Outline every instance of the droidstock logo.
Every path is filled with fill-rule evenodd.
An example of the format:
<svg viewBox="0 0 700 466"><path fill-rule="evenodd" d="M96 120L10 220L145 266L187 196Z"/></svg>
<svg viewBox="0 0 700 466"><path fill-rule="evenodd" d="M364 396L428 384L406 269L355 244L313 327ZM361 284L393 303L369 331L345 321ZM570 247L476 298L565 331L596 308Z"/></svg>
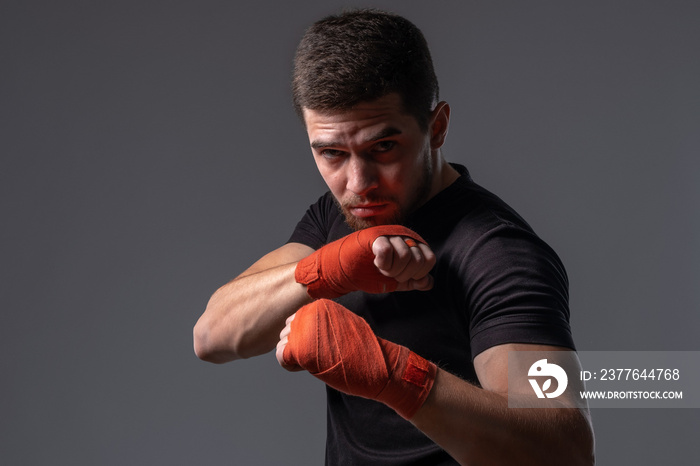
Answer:
<svg viewBox="0 0 700 466"><path fill-rule="evenodd" d="M535 362L530 368L527 376L548 377L541 387L536 379L532 378L528 379L533 388L538 398L555 398L562 394L566 389L568 382L568 378L566 372L558 365L551 363L547 363L547 359L542 359ZM552 386L552 378L556 379L557 383L557 389L550 393L546 392Z"/></svg>

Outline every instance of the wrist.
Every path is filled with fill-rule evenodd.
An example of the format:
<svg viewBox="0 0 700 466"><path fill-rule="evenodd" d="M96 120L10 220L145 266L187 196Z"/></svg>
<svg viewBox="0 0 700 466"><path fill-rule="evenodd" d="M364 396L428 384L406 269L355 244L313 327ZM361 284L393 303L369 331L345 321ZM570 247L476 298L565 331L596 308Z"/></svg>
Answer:
<svg viewBox="0 0 700 466"><path fill-rule="evenodd" d="M296 282L305 286L308 296L314 299L333 299L342 296L352 290L344 290L340 287L335 286L332 280L322 272L322 268L323 252L321 248L297 263L294 275Z"/></svg>
<svg viewBox="0 0 700 466"><path fill-rule="evenodd" d="M390 377L386 386L377 397L377 401L383 402L392 408L405 419L410 420L423 405L431 392L437 372L437 365L425 359L403 346L377 338L385 355L395 355L395 362L393 367L389 368Z"/></svg>

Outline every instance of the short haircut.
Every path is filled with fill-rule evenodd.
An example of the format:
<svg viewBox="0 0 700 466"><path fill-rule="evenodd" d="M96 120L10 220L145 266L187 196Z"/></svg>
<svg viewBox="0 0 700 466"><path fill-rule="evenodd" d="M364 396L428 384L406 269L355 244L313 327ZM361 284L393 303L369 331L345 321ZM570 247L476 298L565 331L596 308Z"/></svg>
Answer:
<svg viewBox="0 0 700 466"><path fill-rule="evenodd" d="M423 130L427 129L430 113L439 96L439 88L427 42L421 32L413 23L398 15L371 9L362 9L326 17L313 24L306 32L300 42L295 56L292 87L294 105L299 116L303 118L303 107L317 111L336 110L347 110L359 103L375 100L391 93L396 93L401 97L405 112L414 116Z"/></svg>

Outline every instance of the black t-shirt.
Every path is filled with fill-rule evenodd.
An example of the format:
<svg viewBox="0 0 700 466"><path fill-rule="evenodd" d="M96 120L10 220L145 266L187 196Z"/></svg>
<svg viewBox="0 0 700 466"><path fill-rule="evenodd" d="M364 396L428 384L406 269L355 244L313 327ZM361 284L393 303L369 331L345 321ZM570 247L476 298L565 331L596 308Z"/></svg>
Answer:
<svg viewBox="0 0 700 466"><path fill-rule="evenodd" d="M568 281L564 267L555 252L534 233L530 227L516 212L497 197L473 182L465 167L452 164L462 174L456 181L431 199L408 218L404 224L422 236L436 254L437 262L432 271L434 286L432 290L375 294L352 292L336 300L364 318L378 336L405 346L449 372L478 385L472 358L489 347L507 343L531 343L574 348L569 325ZM445 452L411 424L382 403L342 393L328 387L328 427L326 463L332 465L427 465L456 464ZM306 213L289 239L316 249L351 232L330 193L326 193Z"/></svg>

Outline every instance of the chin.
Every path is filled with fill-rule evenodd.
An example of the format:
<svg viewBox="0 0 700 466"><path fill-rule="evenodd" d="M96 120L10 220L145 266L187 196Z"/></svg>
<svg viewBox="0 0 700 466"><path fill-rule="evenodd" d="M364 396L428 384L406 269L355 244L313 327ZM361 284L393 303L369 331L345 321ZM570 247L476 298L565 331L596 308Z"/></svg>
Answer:
<svg viewBox="0 0 700 466"><path fill-rule="evenodd" d="M388 225L401 224L401 216L397 213L396 215L380 218L359 218L343 210L345 220L349 227L356 231L380 225Z"/></svg>

